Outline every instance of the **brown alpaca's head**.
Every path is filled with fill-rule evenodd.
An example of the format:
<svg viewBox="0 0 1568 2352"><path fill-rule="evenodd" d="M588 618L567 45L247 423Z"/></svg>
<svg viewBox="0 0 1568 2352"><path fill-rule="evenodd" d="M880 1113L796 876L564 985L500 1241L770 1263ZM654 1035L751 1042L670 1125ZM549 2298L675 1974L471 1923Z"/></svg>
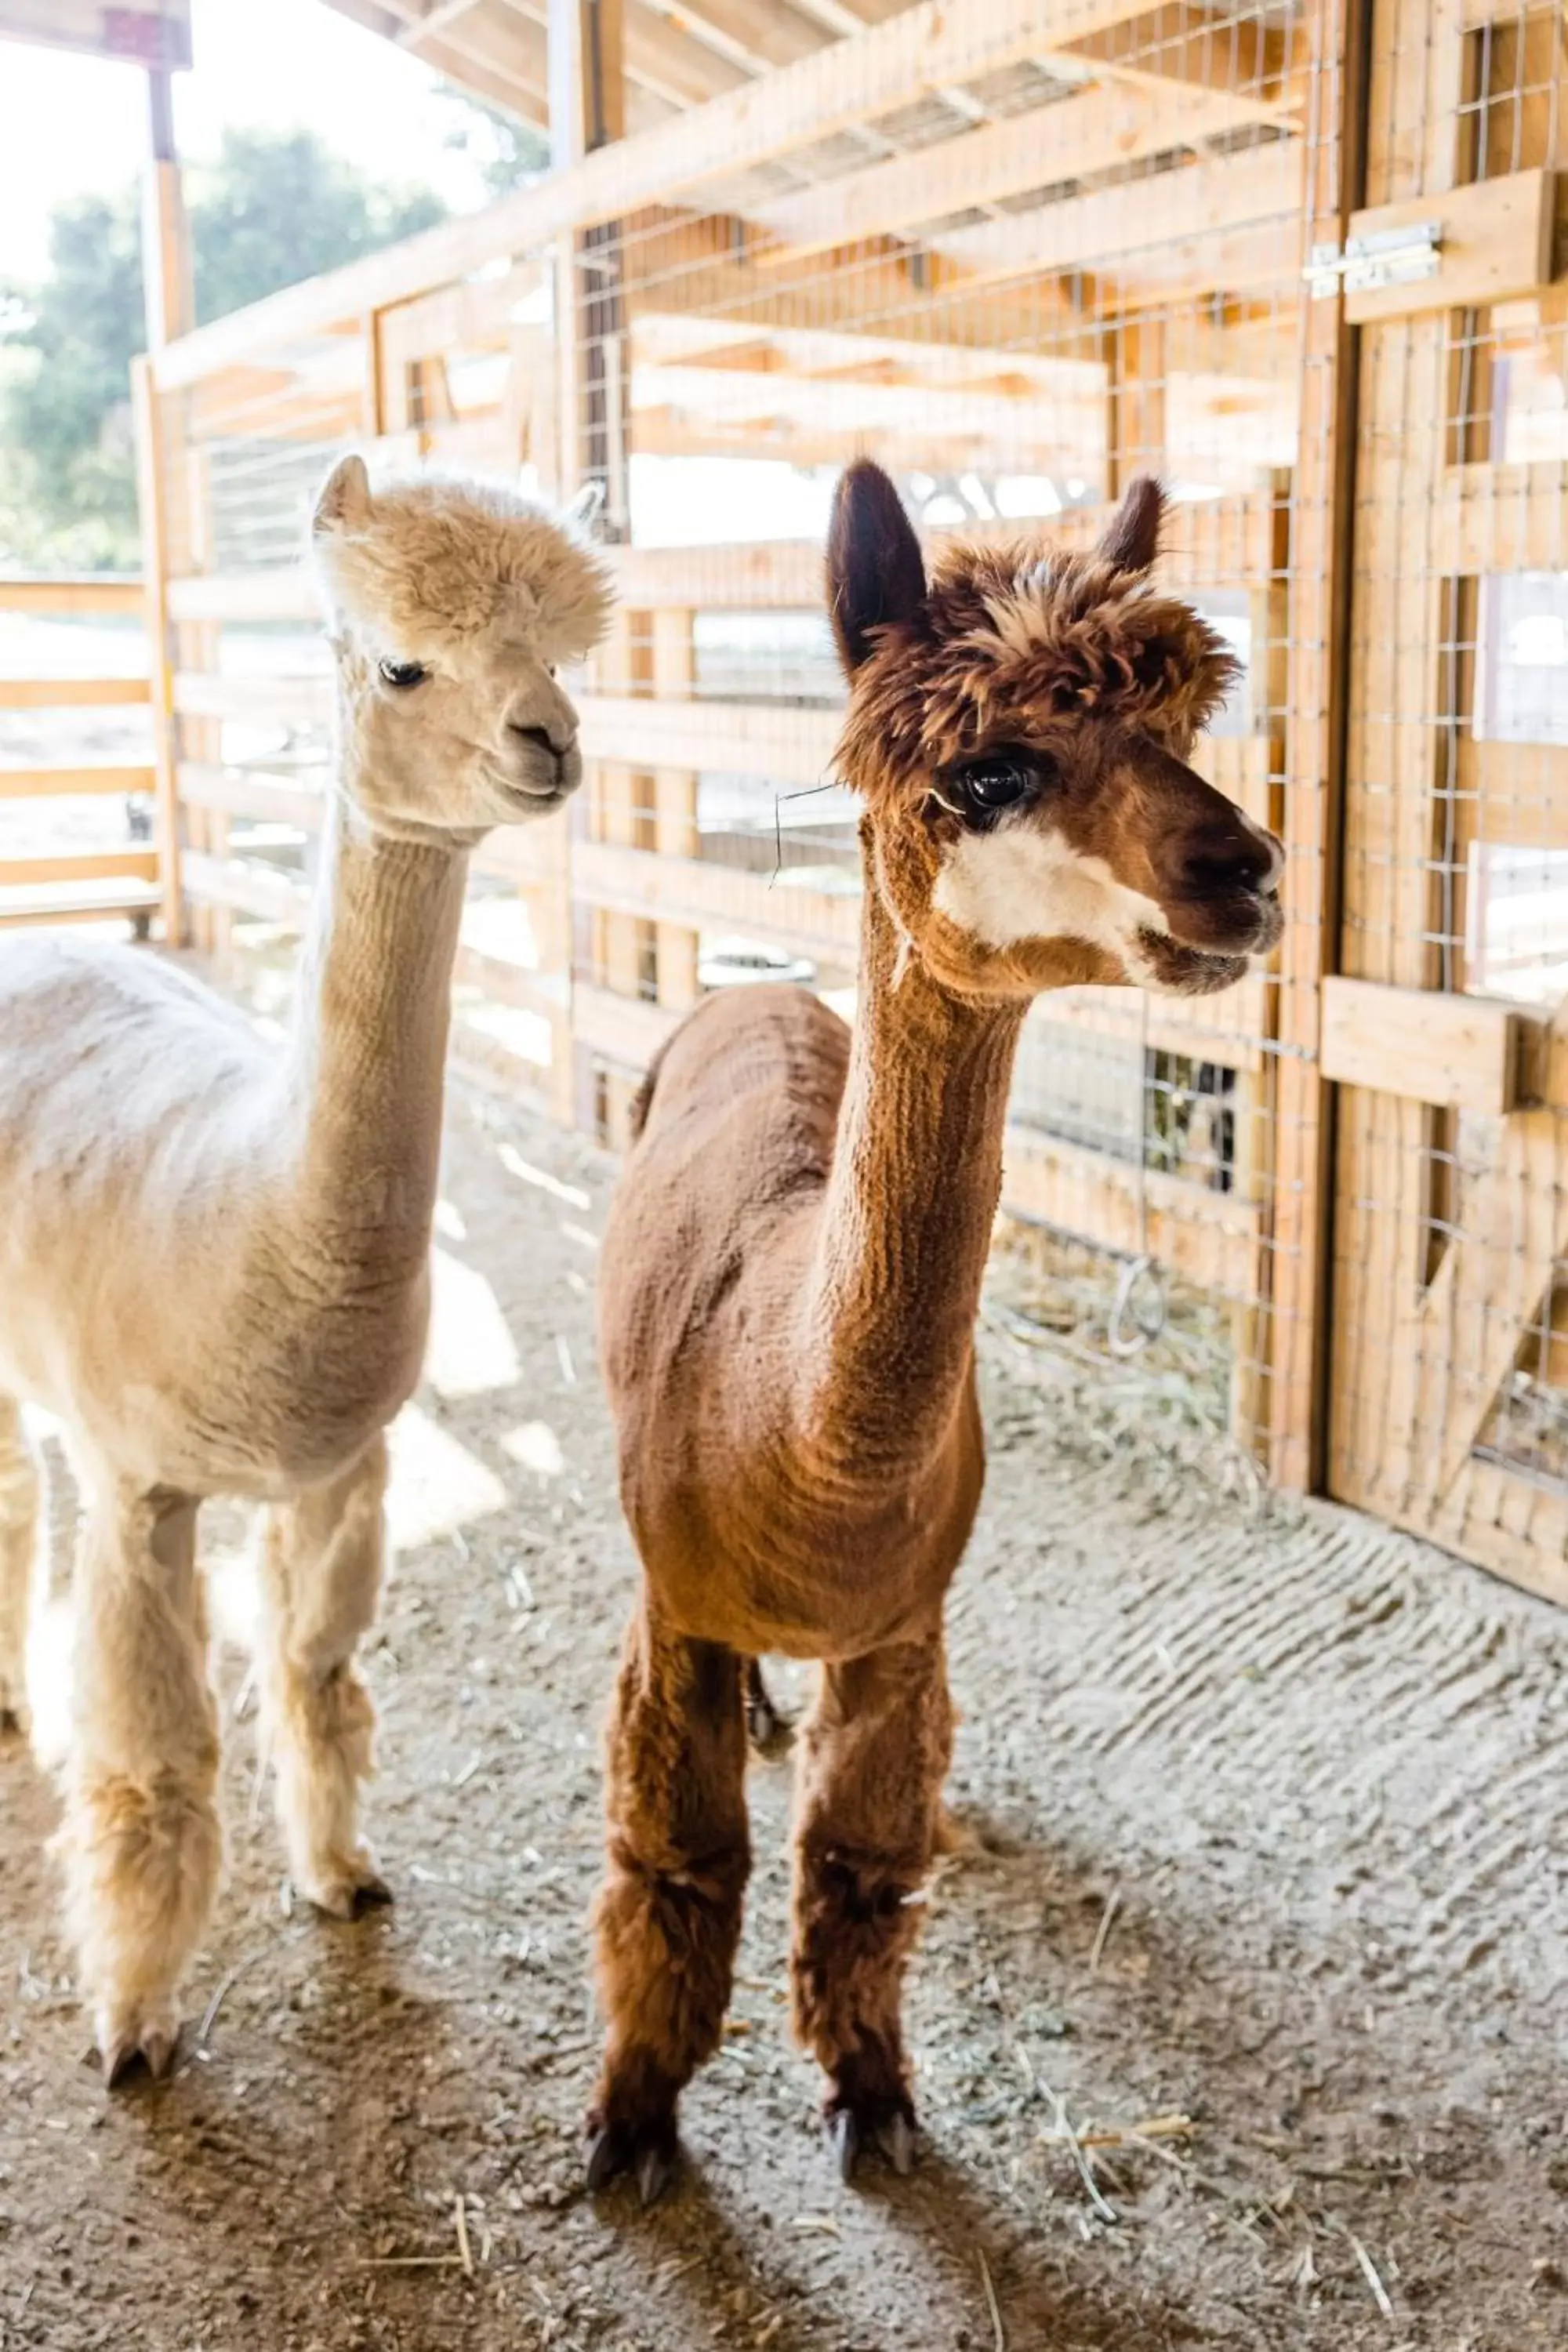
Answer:
<svg viewBox="0 0 1568 2352"><path fill-rule="evenodd" d="M1019 996L1073 982L1122 982L1194 995L1230 986L1279 938L1280 844L1185 765L1194 737L1224 700L1237 667L1222 639L1186 604L1150 588L1163 502L1157 483L1135 480L1100 544L1088 556L962 543L944 554L929 583L918 541L891 482L875 464L860 460L838 482L827 548L828 609L852 698L839 751L845 781L864 795L876 883L903 936L938 982L965 995Z"/></svg>

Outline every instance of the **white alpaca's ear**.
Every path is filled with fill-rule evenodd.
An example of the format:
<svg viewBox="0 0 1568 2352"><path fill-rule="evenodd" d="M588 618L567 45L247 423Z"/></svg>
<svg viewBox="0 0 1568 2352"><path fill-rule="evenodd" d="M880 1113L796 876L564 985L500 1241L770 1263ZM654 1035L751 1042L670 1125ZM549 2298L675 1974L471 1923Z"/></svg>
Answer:
<svg viewBox="0 0 1568 2352"><path fill-rule="evenodd" d="M372 501L368 473L363 457L353 453L337 461L319 494L312 519L312 532L316 537L361 526L369 519Z"/></svg>

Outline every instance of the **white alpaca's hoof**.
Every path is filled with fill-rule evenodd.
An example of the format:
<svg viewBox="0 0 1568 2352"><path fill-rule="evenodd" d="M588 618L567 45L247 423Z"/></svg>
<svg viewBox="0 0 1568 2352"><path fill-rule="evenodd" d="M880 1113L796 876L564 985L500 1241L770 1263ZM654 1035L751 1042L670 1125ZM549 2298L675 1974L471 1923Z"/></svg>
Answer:
<svg viewBox="0 0 1568 2352"><path fill-rule="evenodd" d="M323 1868L295 1879L296 1892L325 1916L347 1921L360 1916L367 1910L393 1903L393 1891L378 1873L369 1850L363 1847L354 1853L331 1859Z"/></svg>
<svg viewBox="0 0 1568 2352"><path fill-rule="evenodd" d="M140 2063L153 2080L162 2079L171 2071L178 2042L181 2023L176 2007L169 2004L100 2006L96 2018L96 2036L106 2088L113 2091L131 2077Z"/></svg>

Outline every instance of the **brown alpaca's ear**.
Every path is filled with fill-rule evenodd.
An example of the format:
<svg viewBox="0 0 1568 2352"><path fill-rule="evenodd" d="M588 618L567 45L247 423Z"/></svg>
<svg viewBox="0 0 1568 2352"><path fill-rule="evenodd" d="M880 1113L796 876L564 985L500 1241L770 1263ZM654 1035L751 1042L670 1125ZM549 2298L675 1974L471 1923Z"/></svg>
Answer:
<svg viewBox="0 0 1568 2352"><path fill-rule="evenodd" d="M826 593L829 615L842 666L850 677L874 649L870 630L913 617L926 600L926 581L920 544L893 484L884 471L869 459L859 459L847 469L837 485L826 547Z"/></svg>
<svg viewBox="0 0 1568 2352"><path fill-rule="evenodd" d="M1099 553L1117 570L1131 573L1145 573L1155 561L1165 502L1162 485L1153 477L1139 476L1129 485L1116 514L1100 541Z"/></svg>

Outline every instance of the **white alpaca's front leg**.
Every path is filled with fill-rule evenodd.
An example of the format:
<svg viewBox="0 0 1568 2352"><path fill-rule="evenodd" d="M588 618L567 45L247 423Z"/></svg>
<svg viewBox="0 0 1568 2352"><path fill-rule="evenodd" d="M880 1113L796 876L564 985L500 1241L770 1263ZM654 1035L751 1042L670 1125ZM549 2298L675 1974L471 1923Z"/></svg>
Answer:
<svg viewBox="0 0 1568 2352"><path fill-rule="evenodd" d="M374 1702L353 1663L358 1643L375 1619L384 1570L387 1454L381 1436L347 1472L267 1513L262 1552L260 1643L265 1737L277 1773L278 1812L297 1890L331 1916L351 1917L366 1905L391 1899L359 1829L360 1788L374 1769Z"/></svg>
<svg viewBox="0 0 1568 2352"><path fill-rule="evenodd" d="M105 1492L84 1522L77 1569L72 1733L59 1847L66 1872L68 1924L78 1951L80 1988L91 2008L106 2079L112 2087L141 2055L155 2075L168 2070L179 2031L179 1984L205 1927L221 1866L221 1836L215 1800L218 1751L216 1711L208 1679L204 1597L195 1564L196 1503L165 1490L140 1495Z"/></svg>
<svg viewBox="0 0 1568 2352"><path fill-rule="evenodd" d="M20 1409L13 1399L0 1394L0 1729L20 1726L26 1716L26 1655L32 1586L37 1559L42 1486L37 1457L23 1428Z"/></svg>

